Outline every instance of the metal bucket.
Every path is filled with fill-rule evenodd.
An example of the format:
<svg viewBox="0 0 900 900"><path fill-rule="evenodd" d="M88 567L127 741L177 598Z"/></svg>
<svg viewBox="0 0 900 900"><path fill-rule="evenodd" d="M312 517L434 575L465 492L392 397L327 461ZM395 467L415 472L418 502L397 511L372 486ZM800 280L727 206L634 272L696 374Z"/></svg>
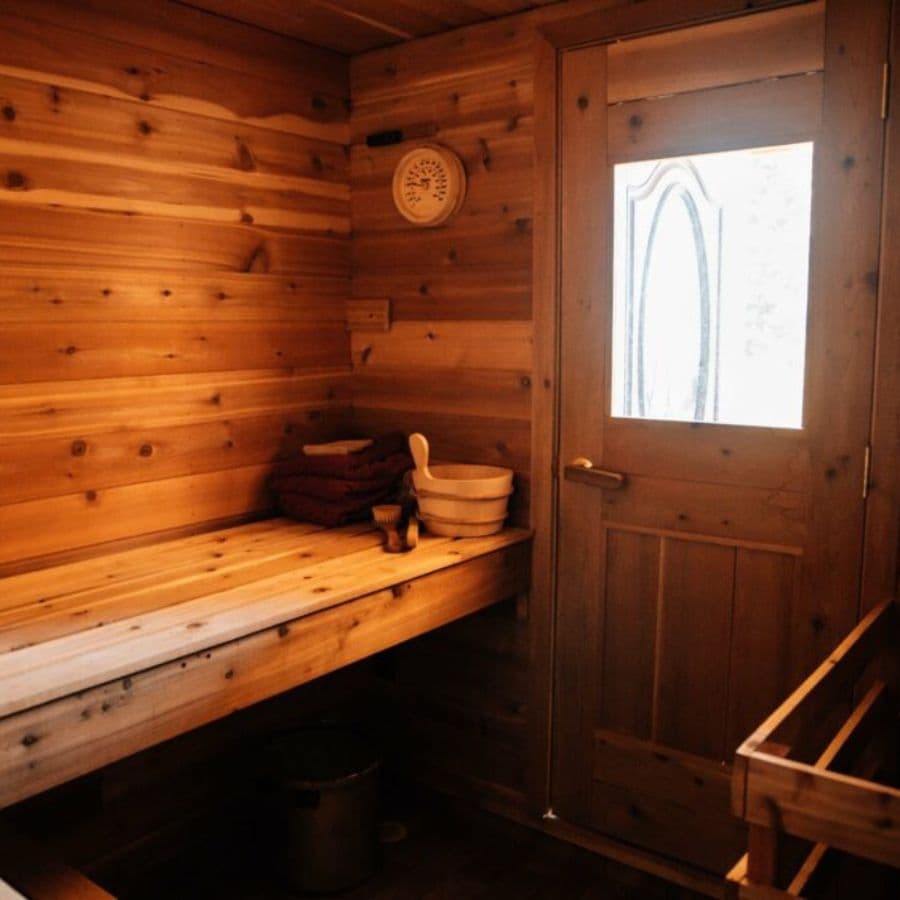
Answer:
<svg viewBox="0 0 900 900"><path fill-rule="evenodd" d="M328 726L316 726L296 730L281 736L271 745L267 768L276 788L285 877L292 889L304 893L334 893L356 886L374 873L378 863L377 814L379 773L381 761L368 743L350 729Z"/></svg>

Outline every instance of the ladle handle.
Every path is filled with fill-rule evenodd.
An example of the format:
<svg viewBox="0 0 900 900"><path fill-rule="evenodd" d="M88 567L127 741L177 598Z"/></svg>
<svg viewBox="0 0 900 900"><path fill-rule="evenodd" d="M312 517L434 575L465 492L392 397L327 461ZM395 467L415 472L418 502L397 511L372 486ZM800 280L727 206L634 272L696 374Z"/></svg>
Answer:
<svg viewBox="0 0 900 900"><path fill-rule="evenodd" d="M415 433L409 436L409 447L417 469L427 477L431 476L428 468L429 454L429 445L425 436L419 433Z"/></svg>

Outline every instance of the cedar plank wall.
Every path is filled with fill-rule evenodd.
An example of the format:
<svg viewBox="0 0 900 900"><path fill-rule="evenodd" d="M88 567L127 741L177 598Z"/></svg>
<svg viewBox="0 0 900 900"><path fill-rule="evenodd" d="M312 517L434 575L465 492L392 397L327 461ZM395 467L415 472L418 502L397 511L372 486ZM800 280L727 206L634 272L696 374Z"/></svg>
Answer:
<svg viewBox="0 0 900 900"><path fill-rule="evenodd" d="M171 3L121 4L111 0L0 2L0 406L0 572L23 565L23 559L256 512L270 505L263 486L269 462L285 441L330 434L349 405L349 346L343 323L349 273L348 62L338 55Z"/></svg>
<svg viewBox="0 0 900 900"><path fill-rule="evenodd" d="M351 184L353 235L353 297L391 299L394 323L390 332L353 335L354 419L361 430L423 430L437 458L512 466L518 475L514 519L527 523L531 441L533 104L535 26L557 16L603 5L594 0L565 4L354 57L351 67ZM528 709L529 663L526 615L511 604L492 609L393 651L385 689L398 695L412 713L397 724L413 723L408 745L421 773L440 786L497 807L522 811L526 804L527 738L541 722ZM396 127L448 146L460 153L468 175L468 197L460 214L443 228L418 229L408 225L392 207L391 181L394 164L416 141L385 148L367 148L366 134Z"/></svg>
<svg viewBox="0 0 900 900"><path fill-rule="evenodd" d="M354 57L351 69L352 116L351 183L353 234L353 297L390 297L394 322L389 332L353 334L354 420L363 429L422 430L436 458L511 466L516 472L518 521L527 521L531 407L532 121L532 34L517 18ZM508 605L452 625L392 652L386 687L410 714L399 718L409 753L419 774L455 792L519 808L524 805L527 716L527 626ZM407 224L392 206L391 181L395 164L415 141L385 148L367 148L366 134L388 128L417 129L461 154L468 176L468 197L460 214L445 227L421 230Z"/></svg>

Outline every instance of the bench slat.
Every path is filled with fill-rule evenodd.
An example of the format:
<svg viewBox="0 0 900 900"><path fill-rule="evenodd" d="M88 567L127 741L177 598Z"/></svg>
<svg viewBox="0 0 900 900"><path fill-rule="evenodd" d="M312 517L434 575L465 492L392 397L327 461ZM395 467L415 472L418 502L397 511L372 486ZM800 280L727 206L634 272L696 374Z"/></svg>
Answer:
<svg viewBox="0 0 900 900"><path fill-rule="evenodd" d="M372 545L371 528L365 524L338 536L321 528L297 527L233 540L226 535L227 543L214 543L181 562L162 561L155 569L133 573L126 568L106 575L100 583L83 590L44 594L44 599L0 614L0 653L97 627L287 572L296 571L298 565L334 556L336 545L348 551ZM160 590L162 579L166 590Z"/></svg>
<svg viewBox="0 0 900 900"><path fill-rule="evenodd" d="M447 542L428 537L414 553L400 557L385 556L380 550L363 552L347 578L356 579L356 598L309 615L303 615L198 653L186 653L121 680L114 680L0 719L0 807L10 804L402 642L526 590L530 578L528 532L510 531L489 538ZM361 597L364 585L385 585ZM257 614L279 599L257 603Z"/></svg>
<svg viewBox="0 0 900 900"><path fill-rule="evenodd" d="M528 533L511 529L489 537L461 540L433 537L424 538L415 552L391 556L380 550L381 536L373 528L360 534L358 527L350 526L326 532L334 550L332 557L300 560L289 571L92 629L59 637L0 656L0 717L132 674L190 653L194 653L451 566L524 540ZM169 586L165 575L160 572L157 591L164 597Z"/></svg>

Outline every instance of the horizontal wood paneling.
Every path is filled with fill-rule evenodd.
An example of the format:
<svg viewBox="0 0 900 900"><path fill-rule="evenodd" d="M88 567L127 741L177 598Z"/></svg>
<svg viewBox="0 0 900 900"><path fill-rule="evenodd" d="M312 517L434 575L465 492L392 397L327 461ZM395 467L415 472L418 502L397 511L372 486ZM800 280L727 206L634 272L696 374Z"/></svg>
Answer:
<svg viewBox="0 0 900 900"><path fill-rule="evenodd" d="M0 442L9 443L30 438L64 437L75 434L79 440L95 432L139 426L156 427L205 422L276 411L300 404L309 406L312 411L350 405L349 370L339 369L318 374L300 375L285 371L241 371L179 375L167 375L14 385L0 385Z"/></svg>
<svg viewBox="0 0 900 900"><path fill-rule="evenodd" d="M342 326L345 318L344 299L349 288L349 280L338 276L300 276L282 277L250 274L161 272L151 270L144 272L101 271L17 269L6 267L0 287L0 316L4 323L25 322L47 324L66 322L104 322L114 319L125 322L155 322L162 318L171 318L183 322L225 322L273 319L283 322L309 325Z"/></svg>
<svg viewBox="0 0 900 900"><path fill-rule="evenodd" d="M212 27L212 33L204 42L198 35L191 52L177 45L168 50L172 25L145 41L140 27L125 34L110 32L118 6L108 2L99 5L104 14L82 18L80 9L67 2L27 4L6 3L0 9L0 19L5 35L2 67L5 75L26 75L51 87L72 87L112 96L132 98L148 104L229 120L243 120L340 142L344 141L347 100L344 63L339 57L295 44L296 64L287 71L262 75L257 67L241 66L230 53L227 62L215 58L214 33L222 25L212 16L203 17ZM248 47L261 40L258 32L252 28L232 29L243 33ZM162 13L174 4L154 4Z"/></svg>
<svg viewBox="0 0 900 900"><path fill-rule="evenodd" d="M389 333L352 335L354 419L360 429L385 428L422 431L429 439L434 458L509 466L517 473L511 511L514 522L529 521L532 378L533 55L534 25L517 18L354 58L352 68L351 165L354 297L391 297L394 323ZM405 742L413 765L428 777L524 805L529 730L533 722L529 707L528 623L524 609L482 615L416 642L394 656L393 687L409 722ZM414 142L373 149L364 144L368 132L404 127L457 151L469 178L466 202L457 216L439 229L415 229L394 208L390 190L393 169Z"/></svg>
<svg viewBox="0 0 900 900"><path fill-rule="evenodd" d="M350 274L349 237L348 63L337 55L164 0L126 9L110 0L37 0L26 5L0 2L4 47L0 59L0 341L0 564L14 568L22 561L211 521L254 515L272 508L265 482L274 456L346 428L351 350L343 321Z"/></svg>
<svg viewBox="0 0 900 900"><path fill-rule="evenodd" d="M334 276L336 272L346 273L350 263L349 244L346 236L325 233L263 229L253 224L172 219L158 216L123 212L101 212L7 204L7 193L0 190L0 263L42 268L48 266L100 268L150 269L274 273ZM92 235L88 243L83 235Z"/></svg>
<svg viewBox="0 0 900 900"><path fill-rule="evenodd" d="M0 137L68 149L108 153L118 151L143 161L161 163L169 162L189 166L238 167L240 171L329 180L346 185L348 162L346 149L342 144L243 123L236 123L148 105L138 100L131 100L70 88L64 88L0 74ZM86 119L96 124L94 130L83 127Z"/></svg>

